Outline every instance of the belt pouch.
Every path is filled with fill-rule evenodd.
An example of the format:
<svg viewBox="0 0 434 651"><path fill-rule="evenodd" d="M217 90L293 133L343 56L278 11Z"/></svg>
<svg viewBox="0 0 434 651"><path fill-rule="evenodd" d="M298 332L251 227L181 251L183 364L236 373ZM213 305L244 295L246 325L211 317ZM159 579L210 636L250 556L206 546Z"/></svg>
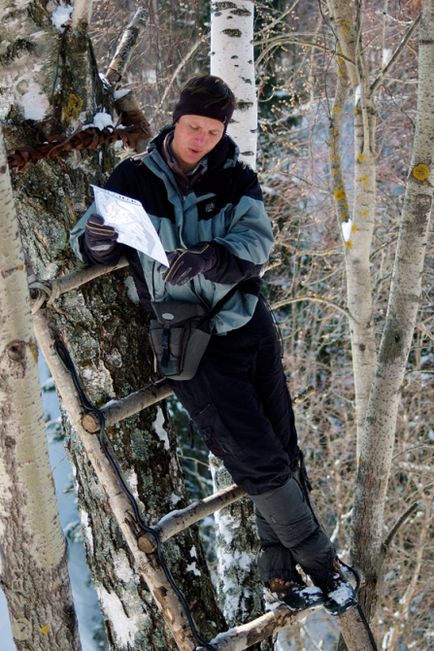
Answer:
<svg viewBox="0 0 434 651"><path fill-rule="evenodd" d="M174 380L188 380L193 379L211 336L211 329L207 311L201 306L197 304L183 303L176 301L152 302L156 318L151 319L149 329L150 341L154 354L158 371L164 376Z"/></svg>

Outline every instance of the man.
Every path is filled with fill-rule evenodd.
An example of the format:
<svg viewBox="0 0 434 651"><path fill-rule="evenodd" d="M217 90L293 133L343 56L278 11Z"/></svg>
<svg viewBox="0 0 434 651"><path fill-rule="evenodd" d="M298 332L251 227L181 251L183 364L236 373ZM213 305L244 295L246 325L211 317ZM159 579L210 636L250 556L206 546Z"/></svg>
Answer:
<svg viewBox="0 0 434 651"><path fill-rule="evenodd" d="M91 207L72 231L71 243L78 256L87 264L115 264L123 254L128 257L141 301L150 312L152 302L172 300L198 304L210 310L236 285L213 319L213 333L195 377L183 381L169 380L173 390L200 430L210 450L221 459L237 484L245 489L254 502L261 545L259 568L264 584L291 608L297 609L321 602L333 615L355 605L354 591L341 575L333 546L316 519L309 502L291 403L281 362L280 348L271 315L260 295L260 268L268 260L273 238L256 175L249 167L238 161L238 149L226 131L235 106L234 94L221 79L209 75L192 79L184 88L173 114L173 125L163 129L144 154L122 162L111 175L106 188L141 201L152 221L169 256L170 266L167 271L145 255L116 242L117 234ZM307 587L297 569L298 564L318 588Z"/></svg>

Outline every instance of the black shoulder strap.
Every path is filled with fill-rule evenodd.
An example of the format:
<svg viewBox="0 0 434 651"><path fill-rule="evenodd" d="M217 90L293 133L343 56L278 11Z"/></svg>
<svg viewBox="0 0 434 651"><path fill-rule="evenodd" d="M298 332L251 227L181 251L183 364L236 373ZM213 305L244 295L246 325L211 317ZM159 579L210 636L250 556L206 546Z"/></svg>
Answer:
<svg viewBox="0 0 434 651"><path fill-rule="evenodd" d="M210 320L221 310L224 305L240 288L238 284L232 287L212 308L205 316L202 320L202 322Z"/></svg>

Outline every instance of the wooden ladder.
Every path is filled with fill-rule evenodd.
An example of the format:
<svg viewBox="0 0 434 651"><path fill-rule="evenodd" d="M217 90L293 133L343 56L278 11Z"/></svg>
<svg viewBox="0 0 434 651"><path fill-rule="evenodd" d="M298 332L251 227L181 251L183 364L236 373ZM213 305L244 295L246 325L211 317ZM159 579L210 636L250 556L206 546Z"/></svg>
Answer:
<svg viewBox="0 0 434 651"><path fill-rule="evenodd" d="M34 331L40 347L62 400L63 405L77 433L123 535L137 568L147 585L164 620L180 651L204 651L203 647L197 646L181 602L166 577L155 553L155 538L143 533L137 539L128 523L131 506L125 494L119 489L116 475L107 458L102 454L99 439L94 434L98 433L100 425L97 417L84 411L71 376L67 371L56 349L56 334L52 331L47 314L50 305L62 294L108 272L127 266L126 260L122 260L114 267L96 266L73 272L57 280L30 283ZM313 608L295 614L282 604L272 610L245 624L231 628L208 642L217 651L241 651L294 624L297 620L305 617ZM162 543L205 517L243 497L246 493L236 485L232 485L182 509L169 513L151 527L158 532ZM161 380L122 399L110 402L101 408L108 427L164 399L172 393L167 383ZM370 651L374 648L358 610L354 608L336 618L349 651Z"/></svg>

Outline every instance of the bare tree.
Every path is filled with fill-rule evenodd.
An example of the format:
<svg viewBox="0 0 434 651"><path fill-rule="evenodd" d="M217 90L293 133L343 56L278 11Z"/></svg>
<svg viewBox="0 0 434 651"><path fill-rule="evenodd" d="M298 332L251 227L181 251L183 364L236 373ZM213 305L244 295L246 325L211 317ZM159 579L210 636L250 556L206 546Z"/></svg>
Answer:
<svg viewBox="0 0 434 651"><path fill-rule="evenodd" d="M360 564L367 576L367 608L372 602L374 611L377 596L378 578L382 572L382 555L384 511L392 460L397 416L407 361L411 345L422 292L421 279L424 265L433 197L434 128L432 117L434 110L434 43L431 37L434 29L434 3L429 0L423 3L421 21L419 29L419 70L416 124L410 172L407 182L388 305L375 373L366 412L363 443L360 447L359 467L354 512L353 552L356 562Z"/></svg>

